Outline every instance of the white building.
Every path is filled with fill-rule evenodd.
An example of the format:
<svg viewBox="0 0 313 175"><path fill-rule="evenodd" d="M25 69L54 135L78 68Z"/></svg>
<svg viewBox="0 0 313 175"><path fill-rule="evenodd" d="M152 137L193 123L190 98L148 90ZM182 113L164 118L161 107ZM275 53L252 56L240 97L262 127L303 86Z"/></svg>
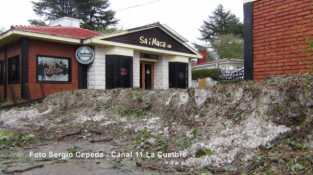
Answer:
<svg viewBox="0 0 313 175"><path fill-rule="evenodd" d="M125 88L159 89L178 88L187 88L191 86L191 60L200 58L197 52L187 44L187 40L165 25L158 23L148 25L114 33L102 33L95 31L79 28L80 20L64 17L53 22L48 26L12 26L10 30L0 34L0 99L12 99L14 100L19 98L32 99L40 98L56 92L73 90L78 89L102 89Z"/></svg>

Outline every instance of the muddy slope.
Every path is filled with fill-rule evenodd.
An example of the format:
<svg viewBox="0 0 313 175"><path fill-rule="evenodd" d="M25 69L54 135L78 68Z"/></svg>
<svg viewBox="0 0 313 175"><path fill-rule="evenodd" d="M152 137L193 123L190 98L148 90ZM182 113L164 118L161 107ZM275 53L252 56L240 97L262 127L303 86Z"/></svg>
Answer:
<svg viewBox="0 0 313 175"><path fill-rule="evenodd" d="M86 163L96 172L103 172L96 166L107 166L113 164L109 170L114 172L117 162L127 162L121 164L116 174L120 173L121 167L128 167L128 172L134 171L133 174L139 174L146 170L163 173L196 174L201 172L217 174L230 174L238 172L255 173L290 174L312 174L313 170L312 138L313 110L313 75L308 75L301 77L287 77L270 79L263 83L246 82L231 84L218 85L205 90L198 90L192 89L184 90L147 91L123 89L104 91L86 90L55 94L46 98L42 103L34 104L30 107L23 107L4 111L0 111L0 126L3 130L31 134L36 141L15 146L4 146L0 151L10 154L10 150L26 155L32 150L36 149L42 151L56 148L53 146L47 147L39 145L49 143L59 143L64 146L57 151L68 151L71 147L76 146L74 152L87 150L95 152L99 151L98 147L104 146L103 151L109 154L113 151L126 152L141 152L156 153L155 157L138 157L115 159L110 156L104 160L99 160L95 162L90 161ZM44 167L38 168L32 171L41 171L45 168L49 167L54 160L45 160ZM14 167L20 162L0 166L4 170ZM166 153L174 153L181 153L180 157L166 157ZM70 168L76 159L68 159L67 163ZM3 157L1 161L9 161ZM29 149L22 149L23 145ZM35 163L41 163L38 159Z"/></svg>

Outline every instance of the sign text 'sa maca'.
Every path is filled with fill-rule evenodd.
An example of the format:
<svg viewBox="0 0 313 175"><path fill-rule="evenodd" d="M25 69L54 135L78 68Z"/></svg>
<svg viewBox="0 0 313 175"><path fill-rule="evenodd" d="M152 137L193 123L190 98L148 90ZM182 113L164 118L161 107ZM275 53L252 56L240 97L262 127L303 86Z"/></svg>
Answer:
<svg viewBox="0 0 313 175"><path fill-rule="evenodd" d="M171 49L172 47L172 45L167 43L168 42L161 41L156 38L149 38L142 36L140 36L139 41L140 45L141 44L147 45L154 46L162 48L167 48Z"/></svg>

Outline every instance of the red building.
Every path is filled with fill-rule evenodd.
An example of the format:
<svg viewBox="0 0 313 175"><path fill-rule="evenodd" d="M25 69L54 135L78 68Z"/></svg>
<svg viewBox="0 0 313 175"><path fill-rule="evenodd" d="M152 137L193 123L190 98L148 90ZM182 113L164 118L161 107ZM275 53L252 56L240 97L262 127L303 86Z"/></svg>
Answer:
<svg viewBox="0 0 313 175"><path fill-rule="evenodd" d="M29 98L33 99L42 97L52 93L60 91L77 89L79 88L78 79L78 73L73 73L67 83L40 83L37 79L36 60L35 58L40 55L51 55L51 56L68 58L71 65L72 72L78 72L78 65L75 56L75 52L79 45L80 44L73 44L71 40L77 40L86 39L100 35L99 33L92 31L79 28L67 27L41 27L13 26L11 30L1 36L2 38L7 37L1 40L0 60L1 74L1 80L0 89L3 93L0 93L1 98L17 99L22 97L25 98ZM63 37L70 37L69 41L65 41ZM43 35L50 35L46 38L43 38ZM5 71L5 62L7 65L7 71Z"/></svg>
<svg viewBox="0 0 313 175"><path fill-rule="evenodd" d="M313 69L313 59L309 44L313 39L313 0L257 0L251 1L251 0L244 4L245 14L245 75L246 79L262 80L270 76L285 75L311 72Z"/></svg>

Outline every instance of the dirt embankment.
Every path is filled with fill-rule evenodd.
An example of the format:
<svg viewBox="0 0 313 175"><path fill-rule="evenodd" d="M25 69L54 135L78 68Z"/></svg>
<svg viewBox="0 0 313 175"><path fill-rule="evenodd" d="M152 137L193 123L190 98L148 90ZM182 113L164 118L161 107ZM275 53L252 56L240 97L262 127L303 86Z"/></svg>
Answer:
<svg viewBox="0 0 313 175"><path fill-rule="evenodd" d="M12 172L16 166L24 162L9 157L14 152L27 157L31 151L44 152L51 150L58 152L103 152L112 155L103 159L85 161L83 166L73 165L76 158L68 159L61 163L54 163L59 160L31 160L32 165L42 165L33 170L33 174L45 172L50 167L66 171L64 167L74 167L81 173L85 166L98 173L118 174L124 171L133 174L145 174L159 172L165 174L195 174L199 173L226 174L232 174L240 172L248 173L289 174L313 174L313 130L313 75L307 75L302 77L287 77L270 79L263 83L245 82L240 83L219 85L203 90L181 90L147 91L124 89L106 91L86 90L56 94L48 97L41 103L34 104L30 107L23 107L4 111L0 111L0 127L4 130L0 136L1 152L8 156L0 159L2 172ZM149 155L114 158L111 152L128 153L149 153ZM178 158L173 154L178 153ZM12 131L15 133L5 134ZM6 142L2 141L5 136Z"/></svg>

